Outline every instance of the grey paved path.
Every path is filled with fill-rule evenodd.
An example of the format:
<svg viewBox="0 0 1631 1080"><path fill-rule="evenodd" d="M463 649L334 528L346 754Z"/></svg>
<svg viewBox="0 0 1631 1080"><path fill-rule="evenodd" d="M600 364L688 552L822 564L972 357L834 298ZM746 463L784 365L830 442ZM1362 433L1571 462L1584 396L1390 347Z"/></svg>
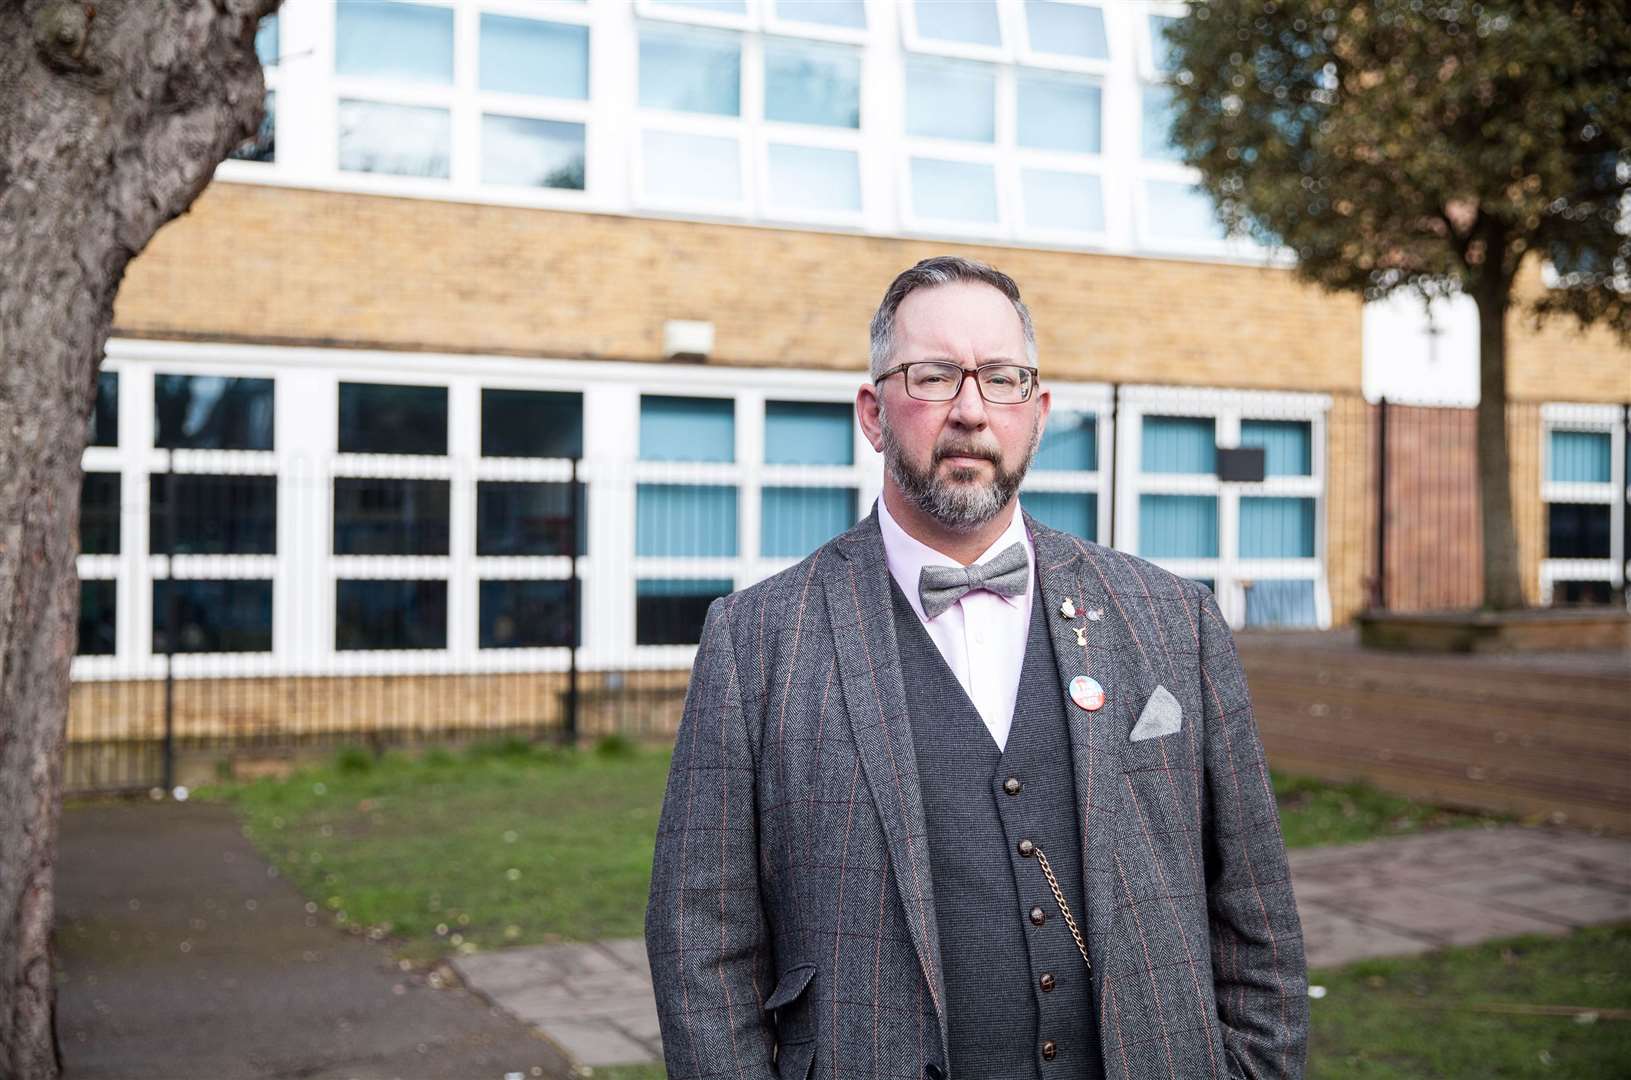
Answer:
<svg viewBox="0 0 1631 1080"><path fill-rule="evenodd" d="M1554 829L1508 827L1496 829L1458 830L1292 853L1293 876L1311 967L1331 967L1370 957L1408 954L1522 934L1561 934L1577 927L1631 920L1631 842ZM643 943L627 940L521 948L460 958L456 965L467 985L543 1032L584 1066L656 1061L660 1056L659 1035Z"/></svg>

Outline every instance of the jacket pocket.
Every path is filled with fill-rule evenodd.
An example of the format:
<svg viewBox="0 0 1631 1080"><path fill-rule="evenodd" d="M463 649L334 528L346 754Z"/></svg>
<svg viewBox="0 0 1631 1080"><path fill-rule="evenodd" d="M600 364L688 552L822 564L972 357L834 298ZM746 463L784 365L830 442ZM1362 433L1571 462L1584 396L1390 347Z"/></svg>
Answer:
<svg viewBox="0 0 1631 1080"><path fill-rule="evenodd" d="M816 965L807 963L794 966L783 973L763 1008L773 1014L777 1043L776 1073L783 1080L806 1080L813 1064L815 1041L811 996L808 991L816 972Z"/></svg>

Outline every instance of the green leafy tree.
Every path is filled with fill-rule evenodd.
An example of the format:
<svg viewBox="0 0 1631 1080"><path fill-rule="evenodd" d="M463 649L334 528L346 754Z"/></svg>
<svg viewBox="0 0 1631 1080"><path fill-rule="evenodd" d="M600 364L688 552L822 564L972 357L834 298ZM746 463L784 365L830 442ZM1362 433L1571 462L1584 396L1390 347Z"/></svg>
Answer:
<svg viewBox="0 0 1631 1080"><path fill-rule="evenodd" d="M1522 605L1506 426L1506 340L1514 317L1566 316L1583 325L1604 324L1631 340L1631 16L1619 0L1375 0L1365 3L1318 0L1216 0L1196 6L1166 31L1172 61L1173 137L1232 229L1292 251L1299 275L1330 289L1360 293L1372 300L1404 288L1428 297L1463 293L1476 301L1480 320L1480 392L1477 438L1486 607L1508 610ZM1526 303L1513 295L1519 269L1528 258L1550 258L1559 271L1557 286Z"/></svg>

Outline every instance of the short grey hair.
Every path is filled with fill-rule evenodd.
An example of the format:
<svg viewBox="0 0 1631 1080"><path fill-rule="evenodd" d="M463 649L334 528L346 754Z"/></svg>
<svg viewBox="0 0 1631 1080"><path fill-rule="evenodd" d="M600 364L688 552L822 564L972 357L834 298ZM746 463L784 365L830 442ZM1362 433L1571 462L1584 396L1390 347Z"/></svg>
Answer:
<svg viewBox="0 0 1631 1080"><path fill-rule="evenodd" d="M895 346L895 321L899 306L913 291L959 282L975 282L991 286L1008 298L1020 318L1024 336L1027 362L1037 367L1037 349L1033 321L1014 280L1006 274L987 264L957 256L936 256L921 261L898 275L890 285L870 324L870 374L874 380L891 365Z"/></svg>

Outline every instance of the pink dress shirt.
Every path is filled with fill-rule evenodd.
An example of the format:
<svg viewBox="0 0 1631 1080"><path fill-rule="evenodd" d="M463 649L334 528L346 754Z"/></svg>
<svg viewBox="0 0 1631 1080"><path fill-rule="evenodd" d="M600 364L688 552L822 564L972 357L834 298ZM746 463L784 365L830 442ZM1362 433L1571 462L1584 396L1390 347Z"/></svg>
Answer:
<svg viewBox="0 0 1631 1080"><path fill-rule="evenodd" d="M1008 527L975 562L983 562L1017 541L1024 544L1031 582L1024 594L1010 598L983 589L971 591L934 619L926 619L917 586L921 569L927 565L960 567L960 563L910 536L890 514L882 496L877 503L888 568L945 661L985 723L999 750L1006 746L1026 647L1035 587L1035 552L1016 501Z"/></svg>

